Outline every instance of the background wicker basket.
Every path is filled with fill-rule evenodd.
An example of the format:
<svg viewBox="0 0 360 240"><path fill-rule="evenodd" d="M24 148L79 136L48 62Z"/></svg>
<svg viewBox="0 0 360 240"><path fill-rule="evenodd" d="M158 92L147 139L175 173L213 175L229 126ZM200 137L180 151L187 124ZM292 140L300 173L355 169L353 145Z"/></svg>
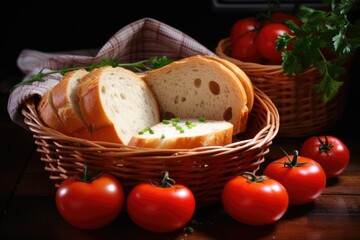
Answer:
<svg viewBox="0 0 360 240"><path fill-rule="evenodd" d="M36 111L37 100L33 98L26 102L22 111L25 123L33 134L37 148L45 165L45 170L50 174L50 179L54 180L56 187L63 180L83 170L84 163L88 165L90 169L111 173L119 178L127 192L136 184L142 181L161 180L161 171L165 170L169 171L170 177L174 179L177 183L186 185L192 190L196 198L197 203L200 208L216 202L220 201L222 188L225 182L234 176L240 174L246 170L256 172L259 168L269 150L271 144L279 129L279 117L277 109L270 99L260 90L255 87L255 101L253 109L250 114L246 133L236 136L233 143L223 147L206 147L184 150L170 149L166 150L156 149L137 149L117 144L102 142L96 142L70 137L46 127L40 120Z"/></svg>
<svg viewBox="0 0 360 240"><path fill-rule="evenodd" d="M230 57L231 49L231 45L229 37L219 41L215 51L218 56L232 62L241 68L250 78L255 86L261 89L273 102L277 107L280 117L280 127L278 136L287 137L309 136L314 134L321 133L336 123L341 116L346 104L345 92L346 86L342 87L335 98L326 104L323 103L319 94L312 89L322 78L319 72L314 67L308 70L299 76L289 77L283 72L281 65L265 65L254 63L241 61Z"/></svg>

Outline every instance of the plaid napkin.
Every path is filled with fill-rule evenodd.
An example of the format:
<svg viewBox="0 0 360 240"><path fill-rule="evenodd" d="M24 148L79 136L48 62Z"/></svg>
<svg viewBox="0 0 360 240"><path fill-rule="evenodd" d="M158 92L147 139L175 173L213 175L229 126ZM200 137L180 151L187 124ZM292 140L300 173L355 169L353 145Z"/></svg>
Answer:
<svg viewBox="0 0 360 240"><path fill-rule="evenodd" d="M156 56L166 56L171 59L174 60L195 55L210 55L215 56L215 54L195 40L182 32L168 25L151 18L143 18L124 27L109 39L101 49L95 49L74 51L61 53L45 53L33 50L26 49L21 52L16 63L20 69L25 75L25 80L42 70L45 72L54 69L61 69L65 67L73 67L90 65L98 62L103 59L117 59L121 62L133 62L150 58ZM21 106L24 101L35 95L42 95L51 87L58 83L61 78L61 74L55 74L44 77L44 81L36 81L31 84L20 86L13 90L9 97L8 106L8 112L11 119L17 124L25 128L27 128L23 121L23 117L21 113Z"/></svg>

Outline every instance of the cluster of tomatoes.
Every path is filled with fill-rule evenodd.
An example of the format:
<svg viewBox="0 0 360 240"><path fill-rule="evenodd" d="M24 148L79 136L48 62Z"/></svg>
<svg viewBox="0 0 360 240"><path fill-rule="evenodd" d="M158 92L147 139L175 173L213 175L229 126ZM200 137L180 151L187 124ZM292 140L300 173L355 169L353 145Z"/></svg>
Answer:
<svg viewBox="0 0 360 240"><path fill-rule="evenodd" d="M237 176L231 179L225 184L222 194L222 204L226 212L237 221L251 225L262 225L269 224L278 220L285 214L289 204L297 205L314 201L322 192L326 185L326 178L330 178L338 175L345 169L349 162L349 150L341 140L332 136L310 137L302 144L299 155L296 151L293 155L287 155L267 165L262 177L246 171L243 176ZM108 225L117 217L124 207L125 197L121 182L111 174L90 174L86 165L83 173L72 178L68 178L61 183L56 192L56 205L59 212L66 221L72 225L84 229L97 229ZM195 199L191 190L186 186L179 184L169 177L169 173L164 170L163 179L158 183L145 182L137 185L129 191L126 201L126 207L129 217L139 226L149 231L162 233L175 231L184 227L191 219L195 211Z"/></svg>
<svg viewBox="0 0 360 240"><path fill-rule="evenodd" d="M350 159L349 149L339 138L332 136L324 136L320 137L309 137L302 145L299 152L296 150L293 155L286 155L279 159L268 164L265 168L263 176L257 176L249 172L245 172L243 176L238 176L229 181L224 188L222 196L222 201L224 209L228 214L238 221L250 225L264 225L272 223L280 219L285 213L289 205L302 205L313 201L320 196L326 186L326 179L334 177L338 175L344 171L348 164Z"/></svg>
<svg viewBox="0 0 360 240"><path fill-rule="evenodd" d="M294 35L293 33L286 24L287 21L292 21L300 27L301 23L295 15L285 12L274 12L267 18L261 18L261 20L255 17L251 17L240 19L233 24L230 31L230 39L232 48L231 53L232 57L245 62L251 62L265 64L272 64L277 65L282 63L282 51L276 51L276 41L280 35L286 33L290 35Z"/></svg>
<svg viewBox="0 0 360 240"><path fill-rule="evenodd" d="M88 173L86 165L84 173L67 179L62 182L58 188L56 194L56 205L59 212L68 223L76 227L83 229L99 229L109 224L115 220L123 209L125 204L125 196L123 188L119 180L110 174L95 174L92 176ZM169 173L165 171L162 181L158 183L145 182L137 185L131 190L126 199L126 207L129 217L139 226L149 231L162 233L167 232L171 232L183 228L191 219L195 210L195 199L193 194L190 189L183 185L176 184L174 180L169 177Z"/></svg>

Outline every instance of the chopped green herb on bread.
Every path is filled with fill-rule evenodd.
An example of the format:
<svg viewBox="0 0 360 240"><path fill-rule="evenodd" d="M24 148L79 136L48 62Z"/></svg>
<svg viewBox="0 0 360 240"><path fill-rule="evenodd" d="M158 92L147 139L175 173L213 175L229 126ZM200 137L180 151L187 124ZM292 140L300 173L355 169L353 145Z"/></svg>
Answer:
<svg viewBox="0 0 360 240"><path fill-rule="evenodd" d="M165 120L153 126L144 127L145 131L141 131L132 137L128 145L134 147L147 148L176 149L186 149L209 146L223 146L232 143L233 125L229 122L222 120L185 119L174 118L176 119Z"/></svg>

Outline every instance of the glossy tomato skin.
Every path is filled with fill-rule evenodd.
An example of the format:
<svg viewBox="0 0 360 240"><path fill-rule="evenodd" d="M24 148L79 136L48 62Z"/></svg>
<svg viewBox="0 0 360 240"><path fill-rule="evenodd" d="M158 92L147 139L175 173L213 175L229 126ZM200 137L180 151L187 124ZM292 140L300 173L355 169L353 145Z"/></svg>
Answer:
<svg viewBox="0 0 360 240"><path fill-rule="evenodd" d="M257 21L256 20L255 18L251 17L247 18L240 19L233 24L230 31L230 40L233 46L238 38L239 37L246 32L255 30L255 29L261 25L261 23Z"/></svg>
<svg viewBox="0 0 360 240"><path fill-rule="evenodd" d="M343 172L349 164L350 158L350 153L348 148L344 142L337 137L333 136L320 136L319 139L315 136L313 136L305 140L300 149L300 155L306 157L310 158L316 161L321 165L324 170L328 179L337 176ZM323 144L328 145L323 147Z"/></svg>
<svg viewBox="0 0 360 240"><path fill-rule="evenodd" d="M278 23L266 23L261 29L258 34L256 38L255 44L258 50L263 57L268 61L273 64L281 64L282 62L282 50L277 52L276 47L276 41L281 34L288 33L289 35L293 35L289 28L286 25Z"/></svg>
<svg viewBox="0 0 360 240"><path fill-rule="evenodd" d="M182 228L190 221L195 211L195 199L193 194L189 188L179 184L175 184L170 187L163 187L154 185L150 183L140 183L131 190L127 199L127 209L129 216L135 224L149 231L161 233L172 232Z"/></svg>
<svg viewBox="0 0 360 240"><path fill-rule="evenodd" d="M264 59L257 49L257 48L255 44L255 39L257 35L257 32L253 31L248 31L241 35L236 41L232 49L232 57L242 61L247 62L262 63Z"/></svg>
<svg viewBox="0 0 360 240"><path fill-rule="evenodd" d="M225 211L233 218L239 222L250 225L265 225L270 224L280 219L285 213L288 207L289 199L286 191L282 184L275 180L266 177L262 182L249 182L245 176L236 176L225 184L222 194L222 204Z"/></svg>
<svg viewBox="0 0 360 240"><path fill-rule="evenodd" d="M289 197L289 204L294 205L300 205L308 203L313 201L318 198L326 187L326 176L324 171L320 165L315 161L309 158L298 156L297 162L301 166L295 166L291 167L284 165L288 161L287 157L280 158L280 159L272 162L267 165L264 170L264 174L278 181L283 184L288 193ZM290 159L293 159L294 155L289 155Z"/></svg>
<svg viewBox="0 0 360 240"><path fill-rule="evenodd" d="M58 210L62 216L69 224L82 229L96 229L101 228L112 222L118 215L123 207L124 199L124 194L122 186L118 180L114 176L107 174L102 174L101 176L90 182L82 182L75 178L68 178L61 183L56 192L56 205Z"/></svg>

